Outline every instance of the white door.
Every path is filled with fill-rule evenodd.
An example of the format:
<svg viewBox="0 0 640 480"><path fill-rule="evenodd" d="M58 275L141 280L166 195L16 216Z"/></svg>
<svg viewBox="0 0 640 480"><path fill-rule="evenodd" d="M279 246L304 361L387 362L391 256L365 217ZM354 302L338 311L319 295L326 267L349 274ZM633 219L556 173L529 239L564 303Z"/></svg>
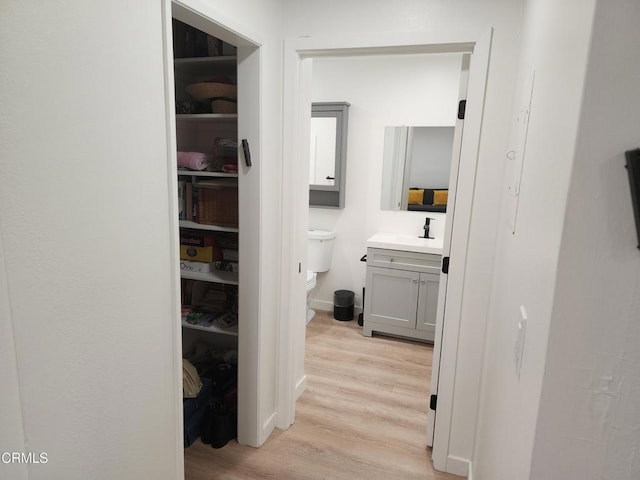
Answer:
<svg viewBox="0 0 640 480"><path fill-rule="evenodd" d="M443 266L441 270L439 286L436 319L436 329L434 343L432 374L430 386L430 407L428 412L427 431L427 445L433 446L435 419L435 407L438 391L439 370L441 345L446 299L448 279L448 263L450 256L450 251L452 232L452 227L455 210L458 178L464 121L461 117L462 109L459 103L459 111L455 127L449 183L449 190L443 244ZM464 54L460 79L459 102L466 102L467 88L469 73L469 54Z"/></svg>
<svg viewBox="0 0 640 480"><path fill-rule="evenodd" d="M459 154L452 159L452 165L449 195L454 197L453 209L448 207L443 246L443 259L449 257L449 274L441 274L440 288L432 371L431 394L436 396L437 410L428 412L427 443L433 446L432 458L435 469L466 476L466 466L449 458L449 441L452 417L459 334L466 260L481 129L492 36L491 29L486 34L476 41L465 72L463 68L463 76L467 78L468 88L461 82L461 92L467 91L464 136L461 131L462 123L456 126L455 149Z"/></svg>

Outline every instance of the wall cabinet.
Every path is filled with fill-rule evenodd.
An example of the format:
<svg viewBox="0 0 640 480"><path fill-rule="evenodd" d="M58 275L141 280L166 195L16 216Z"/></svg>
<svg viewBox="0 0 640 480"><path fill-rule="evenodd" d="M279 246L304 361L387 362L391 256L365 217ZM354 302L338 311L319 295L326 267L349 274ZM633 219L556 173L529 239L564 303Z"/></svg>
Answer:
<svg viewBox="0 0 640 480"><path fill-rule="evenodd" d="M365 336L371 336L374 332L391 334L434 342L440 272L441 256L438 255L372 248L367 249L366 288L363 331Z"/></svg>

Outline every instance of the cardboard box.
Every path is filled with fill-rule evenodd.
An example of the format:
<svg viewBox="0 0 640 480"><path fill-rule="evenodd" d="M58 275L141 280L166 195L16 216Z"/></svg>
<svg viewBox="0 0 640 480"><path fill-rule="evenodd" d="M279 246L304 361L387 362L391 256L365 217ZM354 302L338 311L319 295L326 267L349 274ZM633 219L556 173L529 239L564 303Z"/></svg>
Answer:
<svg viewBox="0 0 640 480"><path fill-rule="evenodd" d="M220 250L216 247L212 246L202 247L187 245L180 245L180 256L181 260L186 260L199 262L212 263L212 262L222 260L222 256Z"/></svg>
<svg viewBox="0 0 640 480"><path fill-rule="evenodd" d="M210 263L201 262L197 261L181 260L180 265L181 270L186 271L194 272L207 273L212 271L212 264Z"/></svg>
<svg viewBox="0 0 640 480"><path fill-rule="evenodd" d="M217 261L213 263L215 270L223 271L238 272L239 270L238 266L238 262L232 262L224 260L222 261Z"/></svg>

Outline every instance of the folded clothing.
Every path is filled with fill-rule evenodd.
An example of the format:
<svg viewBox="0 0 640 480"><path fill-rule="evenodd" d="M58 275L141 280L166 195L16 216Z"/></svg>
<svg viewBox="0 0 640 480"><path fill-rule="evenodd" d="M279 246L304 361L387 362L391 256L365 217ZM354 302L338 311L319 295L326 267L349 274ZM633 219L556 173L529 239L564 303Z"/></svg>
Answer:
<svg viewBox="0 0 640 480"><path fill-rule="evenodd" d="M177 157L177 162L178 166L189 168L189 169L201 171L207 168L210 162L210 158L206 154L198 152L178 152Z"/></svg>

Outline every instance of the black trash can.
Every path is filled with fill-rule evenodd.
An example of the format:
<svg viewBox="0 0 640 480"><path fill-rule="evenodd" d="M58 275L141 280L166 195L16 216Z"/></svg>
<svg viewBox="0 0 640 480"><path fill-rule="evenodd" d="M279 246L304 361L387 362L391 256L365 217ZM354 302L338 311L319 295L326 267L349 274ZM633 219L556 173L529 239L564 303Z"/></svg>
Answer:
<svg viewBox="0 0 640 480"><path fill-rule="evenodd" d="M334 292L334 319L342 321L349 321L353 319L354 313L354 292L347 290L338 290Z"/></svg>

